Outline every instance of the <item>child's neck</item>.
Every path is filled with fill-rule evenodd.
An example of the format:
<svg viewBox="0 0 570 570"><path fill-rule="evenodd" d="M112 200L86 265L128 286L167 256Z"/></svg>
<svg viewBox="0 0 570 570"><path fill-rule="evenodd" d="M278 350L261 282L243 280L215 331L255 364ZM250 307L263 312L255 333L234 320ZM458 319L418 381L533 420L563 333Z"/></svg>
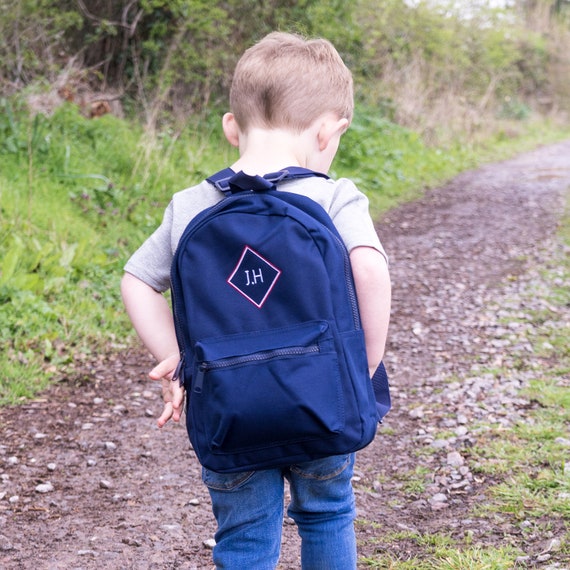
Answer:
<svg viewBox="0 0 570 570"><path fill-rule="evenodd" d="M241 135L239 143L240 157L232 166L233 171L243 171L248 174L255 175L261 175L271 172L275 172L286 167L295 166L307 167L307 141L303 133L299 134L283 129L271 129L251 128L245 135Z"/></svg>

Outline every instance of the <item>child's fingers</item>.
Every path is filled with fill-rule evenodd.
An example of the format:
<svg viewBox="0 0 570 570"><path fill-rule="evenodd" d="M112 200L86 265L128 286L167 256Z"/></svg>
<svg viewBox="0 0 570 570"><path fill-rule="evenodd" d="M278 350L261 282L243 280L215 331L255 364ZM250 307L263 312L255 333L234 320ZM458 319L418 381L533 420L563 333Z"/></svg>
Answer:
<svg viewBox="0 0 570 570"><path fill-rule="evenodd" d="M149 372L149 377L154 380L159 380L169 375L175 370L179 360L179 356L177 355L172 355L159 363Z"/></svg>
<svg viewBox="0 0 570 570"><path fill-rule="evenodd" d="M171 388L172 392L172 400L174 408L178 409L182 407L184 402L185 393L185 389L176 381Z"/></svg>
<svg viewBox="0 0 570 570"><path fill-rule="evenodd" d="M161 428L170 420L173 415L173 407L171 402L166 402L168 403L165 403L163 411L160 417L158 418L157 423L158 427Z"/></svg>
<svg viewBox="0 0 570 570"><path fill-rule="evenodd" d="M180 420L184 407L184 398L185 392L183 388L177 385L173 390L172 404L173 408L172 420L176 422Z"/></svg>

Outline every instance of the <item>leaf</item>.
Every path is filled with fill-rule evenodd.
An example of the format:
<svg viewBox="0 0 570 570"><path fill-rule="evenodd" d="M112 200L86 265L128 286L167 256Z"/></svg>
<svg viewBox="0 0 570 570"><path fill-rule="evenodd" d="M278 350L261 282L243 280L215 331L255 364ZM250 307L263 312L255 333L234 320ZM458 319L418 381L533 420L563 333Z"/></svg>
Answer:
<svg viewBox="0 0 570 570"><path fill-rule="evenodd" d="M63 243L62 246L62 254L59 263L63 268L69 269L74 259L78 244L76 243L70 245Z"/></svg>
<svg viewBox="0 0 570 570"><path fill-rule="evenodd" d="M21 258L22 248L19 244L14 244L3 257L0 267L0 285L4 285L14 276Z"/></svg>

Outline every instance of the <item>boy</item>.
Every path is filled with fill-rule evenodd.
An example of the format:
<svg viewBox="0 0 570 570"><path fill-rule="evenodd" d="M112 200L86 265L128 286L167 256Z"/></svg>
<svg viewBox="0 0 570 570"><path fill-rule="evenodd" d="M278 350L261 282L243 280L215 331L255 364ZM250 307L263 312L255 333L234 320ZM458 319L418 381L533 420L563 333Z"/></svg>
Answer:
<svg viewBox="0 0 570 570"><path fill-rule="evenodd" d="M353 110L353 88L351 75L333 46L326 40L307 40L292 34L272 33L244 53L236 68L230 93L230 112L224 115L222 125L227 140L239 149L240 157L232 167L234 171L261 175L292 166L298 166L325 173L329 170L343 134L351 122ZM289 481L292 499L287 512L296 522L302 541L302 567L306 569L347 570L356 568L355 507L351 481L355 454L330 457L284 468L240 473L222 474L203 468L203 479L209 490L218 527L213 557L217 568L258 570L275 568L279 557L283 512L284 478ZM169 273L172 257L185 226L200 211L224 197L213 185L205 181L195 187L175 194L165 213L162 224L127 263L121 287L126 309L141 340L160 363L149 373L152 379L161 380L165 405L157 424L162 427L171 419L178 423L183 409L184 391L172 378L179 356L171 311L162 293L170 287ZM287 191L306 195L321 204L330 215L349 251L365 338L371 376L382 359L387 335L390 306L390 282L386 258L369 215L367 198L346 178L336 181L313 177L286 181Z"/></svg>

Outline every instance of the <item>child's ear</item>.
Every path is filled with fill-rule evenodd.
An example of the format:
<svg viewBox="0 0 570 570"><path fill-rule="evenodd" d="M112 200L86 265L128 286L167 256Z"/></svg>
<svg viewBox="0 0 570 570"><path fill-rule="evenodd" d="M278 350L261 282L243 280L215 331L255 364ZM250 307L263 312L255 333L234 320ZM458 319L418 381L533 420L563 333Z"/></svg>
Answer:
<svg viewBox="0 0 570 570"><path fill-rule="evenodd" d="M235 147L239 147L239 129L233 113L225 113L222 119L222 125L224 134L226 138L231 145Z"/></svg>
<svg viewBox="0 0 570 570"><path fill-rule="evenodd" d="M318 138L319 150L321 151L325 150L332 139L338 135L340 137L347 129L349 125L349 121L345 118L338 119L330 117L323 118L318 134Z"/></svg>

